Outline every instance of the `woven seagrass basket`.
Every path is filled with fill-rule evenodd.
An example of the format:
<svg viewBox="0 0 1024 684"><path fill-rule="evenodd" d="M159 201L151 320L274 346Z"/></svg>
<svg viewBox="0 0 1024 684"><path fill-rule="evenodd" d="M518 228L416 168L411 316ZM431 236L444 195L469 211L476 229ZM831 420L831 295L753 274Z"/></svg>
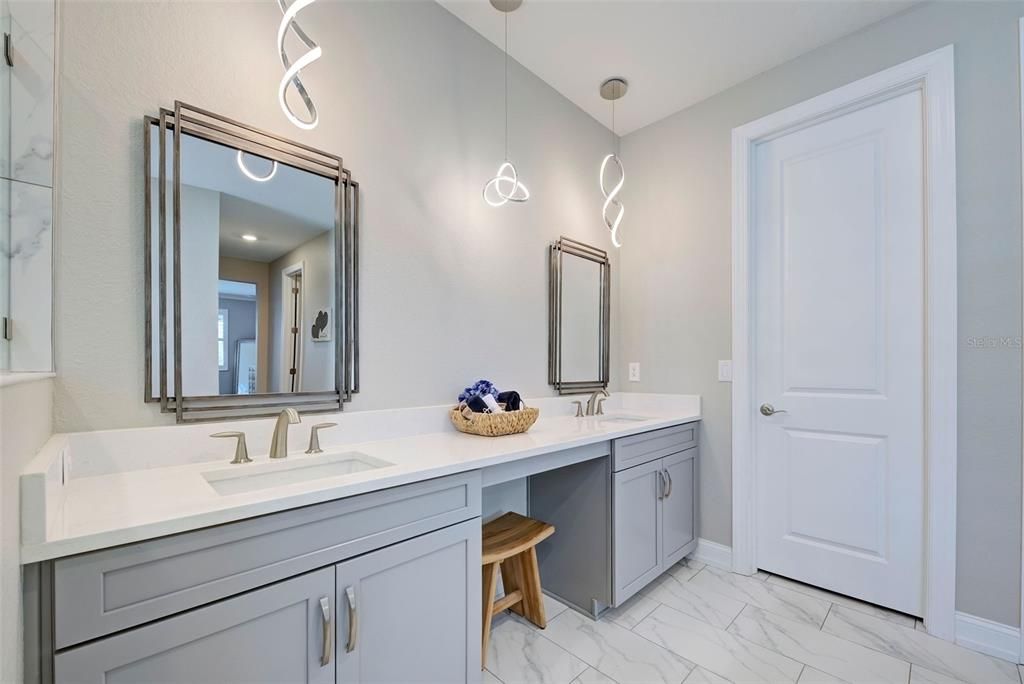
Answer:
<svg viewBox="0 0 1024 684"><path fill-rule="evenodd" d="M450 409L450 419L455 428L461 432L483 436L494 437L522 433L527 431L536 421L539 415L539 409L525 406L517 411L510 411L498 413L482 413L472 412L468 408L463 412L464 404Z"/></svg>

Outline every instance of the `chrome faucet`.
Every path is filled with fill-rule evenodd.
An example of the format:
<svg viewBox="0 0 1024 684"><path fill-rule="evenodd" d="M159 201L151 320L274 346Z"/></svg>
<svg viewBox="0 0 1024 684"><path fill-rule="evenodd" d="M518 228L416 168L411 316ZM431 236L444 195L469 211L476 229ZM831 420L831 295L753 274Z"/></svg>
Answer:
<svg viewBox="0 0 1024 684"><path fill-rule="evenodd" d="M603 406L602 406L604 399L610 397L610 394L604 389L600 389L591 394L586 406L586 416L603 415Z"/></svg>
<svg viewBox="0 0 1024 684"><path fill-rule="evenodd" d="M275 426L270 447L269 457L272 459L279 459L286 458L288 454L288 426L291 424L296 424L300 423L300 418L298 412L292 408L284 408L278 416Z"/></svg>

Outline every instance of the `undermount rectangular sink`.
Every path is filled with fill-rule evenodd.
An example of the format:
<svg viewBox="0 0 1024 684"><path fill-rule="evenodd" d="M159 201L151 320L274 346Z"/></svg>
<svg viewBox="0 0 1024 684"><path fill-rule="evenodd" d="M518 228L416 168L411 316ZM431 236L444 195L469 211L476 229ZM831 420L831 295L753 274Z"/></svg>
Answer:
<svg viewBox="0 0 1024 684"><path fill-rule="evenodd" d="M640 422L652 419L646 416L632 415L604 415L598 417L598 422Z"/></svg>
<svg viewBox="0 0 1024 684"><path fill-rule="evenodd" d="M230 495L244 493L281 486L352 474L395 465L359 452L346 452L312 457L303 457L277 462L240 465L202 473L204 479L219 495Z"/></svg>

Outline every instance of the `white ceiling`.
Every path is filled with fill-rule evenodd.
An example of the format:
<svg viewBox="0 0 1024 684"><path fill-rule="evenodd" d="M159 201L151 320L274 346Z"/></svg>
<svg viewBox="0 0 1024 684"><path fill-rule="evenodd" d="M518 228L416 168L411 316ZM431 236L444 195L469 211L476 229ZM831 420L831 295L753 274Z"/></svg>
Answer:
<svg viewBox="0 0 1024 684"><path fill-rule="evenodd" d="M599 84L616 75L630 81L629 93L616 104L616 133L626 134L698 102L795 57L912 6L917 0L529 0L510 15L511 57L610 128L610 103L599 97ZM503 16L485 0L437 0L441 5L500 48L503 44Z"/></svg>

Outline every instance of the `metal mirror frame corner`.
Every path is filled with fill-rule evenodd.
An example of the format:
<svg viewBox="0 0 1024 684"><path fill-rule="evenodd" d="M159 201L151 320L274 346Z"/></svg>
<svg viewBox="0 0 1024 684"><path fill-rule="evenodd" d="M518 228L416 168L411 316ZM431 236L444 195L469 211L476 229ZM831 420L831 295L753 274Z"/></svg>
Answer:
<svg viewBox="0 0 1024 684"><path fill-rule="evenodd" d="M608 388L610 373L610 260L606 251L562 235L558 240L551 244L549 250L549 382L560 395L584 394ZM600 264L601 272L600 309L600 333L599 346L600 366L599 377L591 381L563 381L561 352L563 261L566 254Z"/></svg>
<svg viewBox="0 0 1024 684"><path fill-rule="evenodd" d="M161 412L174 413L178 423L271 416L288 407L311 413L337 412L359 392L358 242L359 226L359 184L337 156L176 100L173 109L160 108L158 117L143 116L143 172L145 225L145 365L144 402L160 404ZM335 301L340 314L335 317L336 352L335 365L336 385L334 391L238 395L176 396L181 390L182 372L180 273L181 137L183 133L244 151L327 178L335 183ZM158 266L160 296L158 310L153 312L153 226L151 164L152 127L156 125L159 131L160 168ZM172 218L173 322L175 395L168 395L168 318L167 217L170 209ZM172 152L173 166L171 203L167 197L167 132L173 133ZM154 359L153 315L159 316L158 359ZM159 388L153 388L153 363L159 363Z"/></svg>

